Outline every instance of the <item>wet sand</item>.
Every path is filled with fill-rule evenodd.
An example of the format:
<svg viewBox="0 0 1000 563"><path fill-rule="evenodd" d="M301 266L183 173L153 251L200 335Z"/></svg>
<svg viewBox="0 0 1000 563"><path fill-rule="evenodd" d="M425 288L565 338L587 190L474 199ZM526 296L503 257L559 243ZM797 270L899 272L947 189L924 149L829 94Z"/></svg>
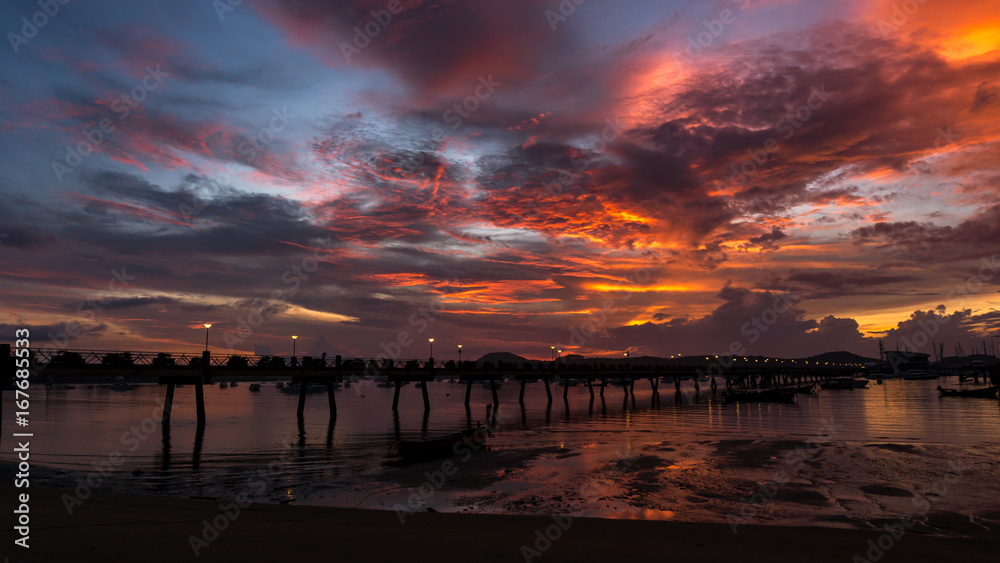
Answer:
<svg viewBox="0 0 1000 563"><path fill-rule="evenodd" d="M521 545L535 546L537 531L555 526L552 517L431 513L409 514L403 526L393 511L254 504L247 507L212 542L200 548L200 561L444 561L525 561ZM564 533L531 561L605 561L622 559L718 562L851 561L854 556L866 557L870 540L877 543L882 533L843 529L746 525L734 535L728 525L584 518L573 518ZM31 487L31 551L32 561L116 561L173 562L195 559L189 536L203 534L204 521L218 517L220 501L95 493L71 516L67 514L57 489ZM952 538L909 533L894 541L880 561L992 561L1000 544L996 538ZM6 513L1 534L3 551L14 563L24 558L21 552L12 549L11 515ZM15 489L6 479L0 488L4 507L14 506Z"/></svg>

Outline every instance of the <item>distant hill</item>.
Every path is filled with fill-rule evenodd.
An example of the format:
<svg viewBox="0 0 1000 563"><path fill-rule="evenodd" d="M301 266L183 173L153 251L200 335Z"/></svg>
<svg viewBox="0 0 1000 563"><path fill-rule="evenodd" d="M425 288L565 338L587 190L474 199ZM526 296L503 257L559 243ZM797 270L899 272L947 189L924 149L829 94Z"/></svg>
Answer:
<svg viewBox="0 0 1000 563"><path fill-rule="evenodd" d="M515 354L507 352L492 352L480 357L476 362L477 364L481 364L485 362L492 362L495 366L498 361L505 363L516 363L519 367L522 362L529 362L530 360Z"/></svg>

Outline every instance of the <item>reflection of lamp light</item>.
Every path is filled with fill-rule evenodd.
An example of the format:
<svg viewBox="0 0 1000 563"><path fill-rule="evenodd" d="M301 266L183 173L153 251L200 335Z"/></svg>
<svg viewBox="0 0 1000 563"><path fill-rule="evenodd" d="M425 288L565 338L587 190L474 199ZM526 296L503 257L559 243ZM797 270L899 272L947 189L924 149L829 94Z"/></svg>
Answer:
<svg viewBox="0 0 1000 563"><path fill-rule="evenodd" d="M293 339L293 353L292 358L296 358L296 341L298 337L299 336L294 335L290 337Z"/></svg>
<svg viewBox="0 0 1000 563"><path fill-rule="evenodd" d="M207 353L208 349L208 344L209 330L213 324L207 323L203 325L206 329L206 333L205 350Z"/></svg>

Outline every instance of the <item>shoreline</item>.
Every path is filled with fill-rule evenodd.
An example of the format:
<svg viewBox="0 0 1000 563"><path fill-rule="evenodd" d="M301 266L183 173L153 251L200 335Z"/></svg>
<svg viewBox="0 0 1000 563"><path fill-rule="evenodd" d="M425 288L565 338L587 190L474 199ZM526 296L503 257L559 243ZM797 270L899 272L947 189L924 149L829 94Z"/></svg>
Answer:
<svg viewBox="0 0 1000 563"><path fill-rule="evenodd" d="M215 540L199 547L201 561L271 561L337 559L352 561L439 561L445 556L477 561L523 561L522 544L534 549L540 532L555 525L552 516L435 513L408 513L402 526L395 511L335 508L299 505L249 504L225 524ZM661 559L731 562L735 556L743 563L786 561L852 561L855 555L865 559L870 540L877 543L884 532L832 528L741 525L737 535L725 524L582 518L572 518L558 539L530 560L555 561L594 561L629 556L644 560ZM232 502L209 499L122 495L97 491L69 516L61 499L62 490L35 486L30 488L31 516L30 554L35 560L118 561L182 561L196 558L190 537L205 537L205 521L222 522L220 504L234 514ZM999 539L933 536L910 532L893 542L880 561L983 561L995 556ZM15 562L24 559L21 548L13 548L12 514L4 514L2 553ZM0 489L4 505L13 507L17 490L6 479Z"/></svg>

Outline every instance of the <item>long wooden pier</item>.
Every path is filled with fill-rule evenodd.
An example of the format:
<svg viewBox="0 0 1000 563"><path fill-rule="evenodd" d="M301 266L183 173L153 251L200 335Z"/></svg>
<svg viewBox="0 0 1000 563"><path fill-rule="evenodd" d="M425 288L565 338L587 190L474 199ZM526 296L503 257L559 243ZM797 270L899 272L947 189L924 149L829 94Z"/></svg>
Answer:
<svg viewBox="0 0 1000 563"><path fill-rule="evenodd" d="M309 385L323 385L327 391L330 417L335 419L337 410L334 388L346 381L380 381L395 387L392 408L397 411L402 389L409 382L419 383L425 411L431 408L426 383L439 379L454 379L466 383L465 404L469 406L472 384L489 382L494 404L499 404L498 384L508 379L519 383L519 402L523 404L528 384L542 384L550 404L553 398L552 382L562 382L564 399L573 383L585 383L592 399L598 391L602 398L610 381L619 383L625 396L633 395L636 381L647 380L656 398L661 381L672 383L679 393L683 381L691 381L696 392L705 384L714 392L718 386L768 387L863 375L866 368L855 364L811 364L807 361L755 357L727 358L700 356L685 358L689 363L664 364L602 359L570 362L565 360L512 362L436 361L432 359L391 360L382 358L293 357L200 353L180 353L78 350L33 349L31 359L33 377L47 383L63 379L100 376L122 384L139 381L153 381L166 386L163 422L168 424L174 396L179 384L194 384L198 426L204 426L206 419L203 385L240 378L286 380L299 385L297 415L302 418ZM0 345L0 362L5 368L2 375L6 382L13 374L13 359L9 346Z"/></svg>

